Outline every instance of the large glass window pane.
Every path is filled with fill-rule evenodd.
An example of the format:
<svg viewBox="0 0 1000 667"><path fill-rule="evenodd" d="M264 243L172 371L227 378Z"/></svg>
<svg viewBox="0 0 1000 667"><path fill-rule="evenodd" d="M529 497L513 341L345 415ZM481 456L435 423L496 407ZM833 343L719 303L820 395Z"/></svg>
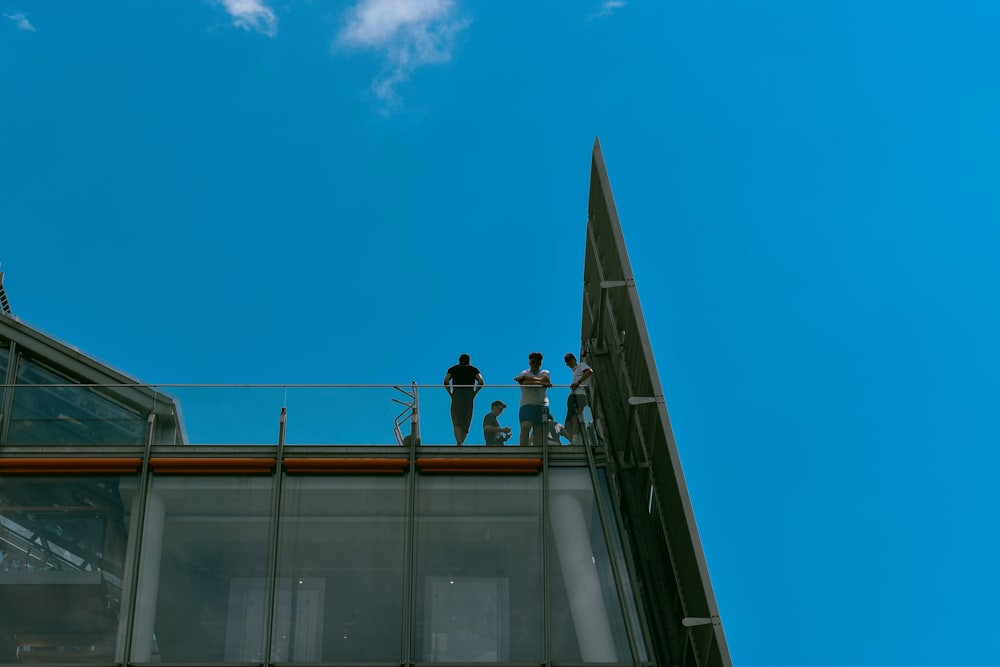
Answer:
<svg viewBox="0 0 1000 667"><path fill-rule="evenodd" d="M275 662L372 662L399 663L402 659L402 629L404 602L405 520L405 478L401 476L311 476L287 476L283 489L282 514L271 660Z"/></svg>
<svg viewBox="0 0 1000 667"><path fill-rule="evenodd" d="M68 445L81 444L135 445L144 444L146 427L145 416L103 394L98 388L82 386L64 386L74 384L71 379L28 358L21 358L18 363L17 374L7 444L25 445L40 444Z"/></svg>
<svg viewBox="0 0 1000 667"><path fill-rule="evenodd" d="M620 585L621 597L634 639L633 646L637 654L637 661L643 663L649 660L648 649L642 623L639 618L638 601L633 587L631 578L626 574L629 570L622 539L621 531L611 510L613 506L610 487L605 469L601 468L597 470L599 484L598 490L609 515L608 533L611 556L620 574Z"/></svg>
<svg viewBox="0 0 1000 667"><path fill-rule="evenodd" d="M29 662L35 663L118 662L117 645L131 503L135 498L136 478L102 477L11 477L0 478L0 663Z"/></svg>
<svg viewBox="0 0 1000 667"><path fill-rule="evenodd" d="M272 479L267 476L238 477L234 476L155 476L147 502L140 556L139 584L133 634L132 662L262 662L267 594L268 545Z"/></svg>
<svg viewBox="0 0 1000 667"><path fill-rule="evenodd" d="M431 662L540 662L542 655L543 622L540 482L540 476L465 476L425 475L419 478L417 513L417 562L414 586L414 660Z"/></svg>
<svg viewBox="0 0 1000 667"><path fill-rule="evenodd" d="M9 359L10 353L8 347L9 343L0 337L0 385L4 385L7 381L7 371L9 363ZM0 410L2 410L8 389L7 387L0 386ZM2 433L3 421L0 416L0 433Z"/></svg>
<svg viewBox="0 0 1000 667"><path fill-rule="evenodd" d="M589 470L585 468L555 468L550 471L549 498L550 538L550 624L552 661L566 663L595 662L606 663L632 663L631 652L611 563Z"/></svg>

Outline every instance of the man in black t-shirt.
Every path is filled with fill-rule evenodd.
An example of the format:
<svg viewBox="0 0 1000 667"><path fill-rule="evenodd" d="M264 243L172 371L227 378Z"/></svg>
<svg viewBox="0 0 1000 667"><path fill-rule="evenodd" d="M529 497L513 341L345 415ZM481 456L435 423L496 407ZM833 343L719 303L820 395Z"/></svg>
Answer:
<svg viewBox="0 0 1000 667"><path fill-rule="evenodd" d="M459 363L449 368L443 382L451 398L451 414L455 439L457 445L461 446L468 434L473 414L473 404L475 396L482 388L484 381L479 369L471 365L471 357L467 354L460 354Z"/></svg>
<svg viewBox="0 0 1000 667"><path fill-rule="evenodd" d="M503 446L507 440L511 437L511 427L501 427L498 421L498 417L507 406L502 401L496 400L491 404L491 410L484 416L483 423L484 440L487 446Z"/></svg>

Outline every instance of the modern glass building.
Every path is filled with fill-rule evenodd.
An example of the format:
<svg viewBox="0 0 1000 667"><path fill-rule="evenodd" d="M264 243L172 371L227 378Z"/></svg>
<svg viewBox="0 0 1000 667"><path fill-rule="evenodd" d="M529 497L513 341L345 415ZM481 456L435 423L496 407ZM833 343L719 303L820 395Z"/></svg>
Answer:
<svg viewBox="0 0 1000 667"><path fill-rule="evenodd" d="M550 440L542 447L453 447L435 434L432 414L446 414L421 387L169 387L146 385L15 319L3 298L0 339L0 664L121 665L412 665L427 664L723 666L731 663L687 494L599 146L594 147L585 263L581 354L598 372L581 425L584 441L568 446Z"/></svg>

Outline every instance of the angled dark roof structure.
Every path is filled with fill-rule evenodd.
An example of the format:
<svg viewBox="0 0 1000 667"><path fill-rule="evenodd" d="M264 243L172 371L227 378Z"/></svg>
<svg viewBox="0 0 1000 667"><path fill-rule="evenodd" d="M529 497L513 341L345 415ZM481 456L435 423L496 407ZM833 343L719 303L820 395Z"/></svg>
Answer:
<svg viewBox="0 0 1000 667"><path fill-rule="evenodd" d="M608 450L608 463L626 531L631 533L632 557L644 598L655 602L648 606L648 627L658 665L730 666L731 662L666 407L599 141L593 147L586 248L581 339L585 354L598 375L595 422Z"/></svg>

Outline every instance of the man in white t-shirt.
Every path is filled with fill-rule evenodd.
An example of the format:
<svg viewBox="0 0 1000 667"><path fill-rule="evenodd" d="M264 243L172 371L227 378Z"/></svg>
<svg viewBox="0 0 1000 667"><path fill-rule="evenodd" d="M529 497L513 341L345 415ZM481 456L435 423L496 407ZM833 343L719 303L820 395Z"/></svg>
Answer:
<svg viewBox="0 0 1000 667"><path fill-rule="evenodd" d="M568 437L577 445L576 436L580 431L579 425L584 407L588 406L586 388L589 384L590 379L593 374L593 369L584 362L578 362L574 354L568 353L563 357L566 364L572 371L572 379L571 390L567 402L567 414L564 422Z"/></svg>
<svg viewBox="0 0 1000 667"><path fill-rule="evenodd" d="M543 445L545 435L543 422L548 402L546 391L551 385L550 372L541 368L543 356L540 352L531 352L528 357L529 361L529 368L515 376L514 381L521 385L521 397L519 411L519 420L520 424L519 443L522 446L534 445L539 446Z"/></svg>

